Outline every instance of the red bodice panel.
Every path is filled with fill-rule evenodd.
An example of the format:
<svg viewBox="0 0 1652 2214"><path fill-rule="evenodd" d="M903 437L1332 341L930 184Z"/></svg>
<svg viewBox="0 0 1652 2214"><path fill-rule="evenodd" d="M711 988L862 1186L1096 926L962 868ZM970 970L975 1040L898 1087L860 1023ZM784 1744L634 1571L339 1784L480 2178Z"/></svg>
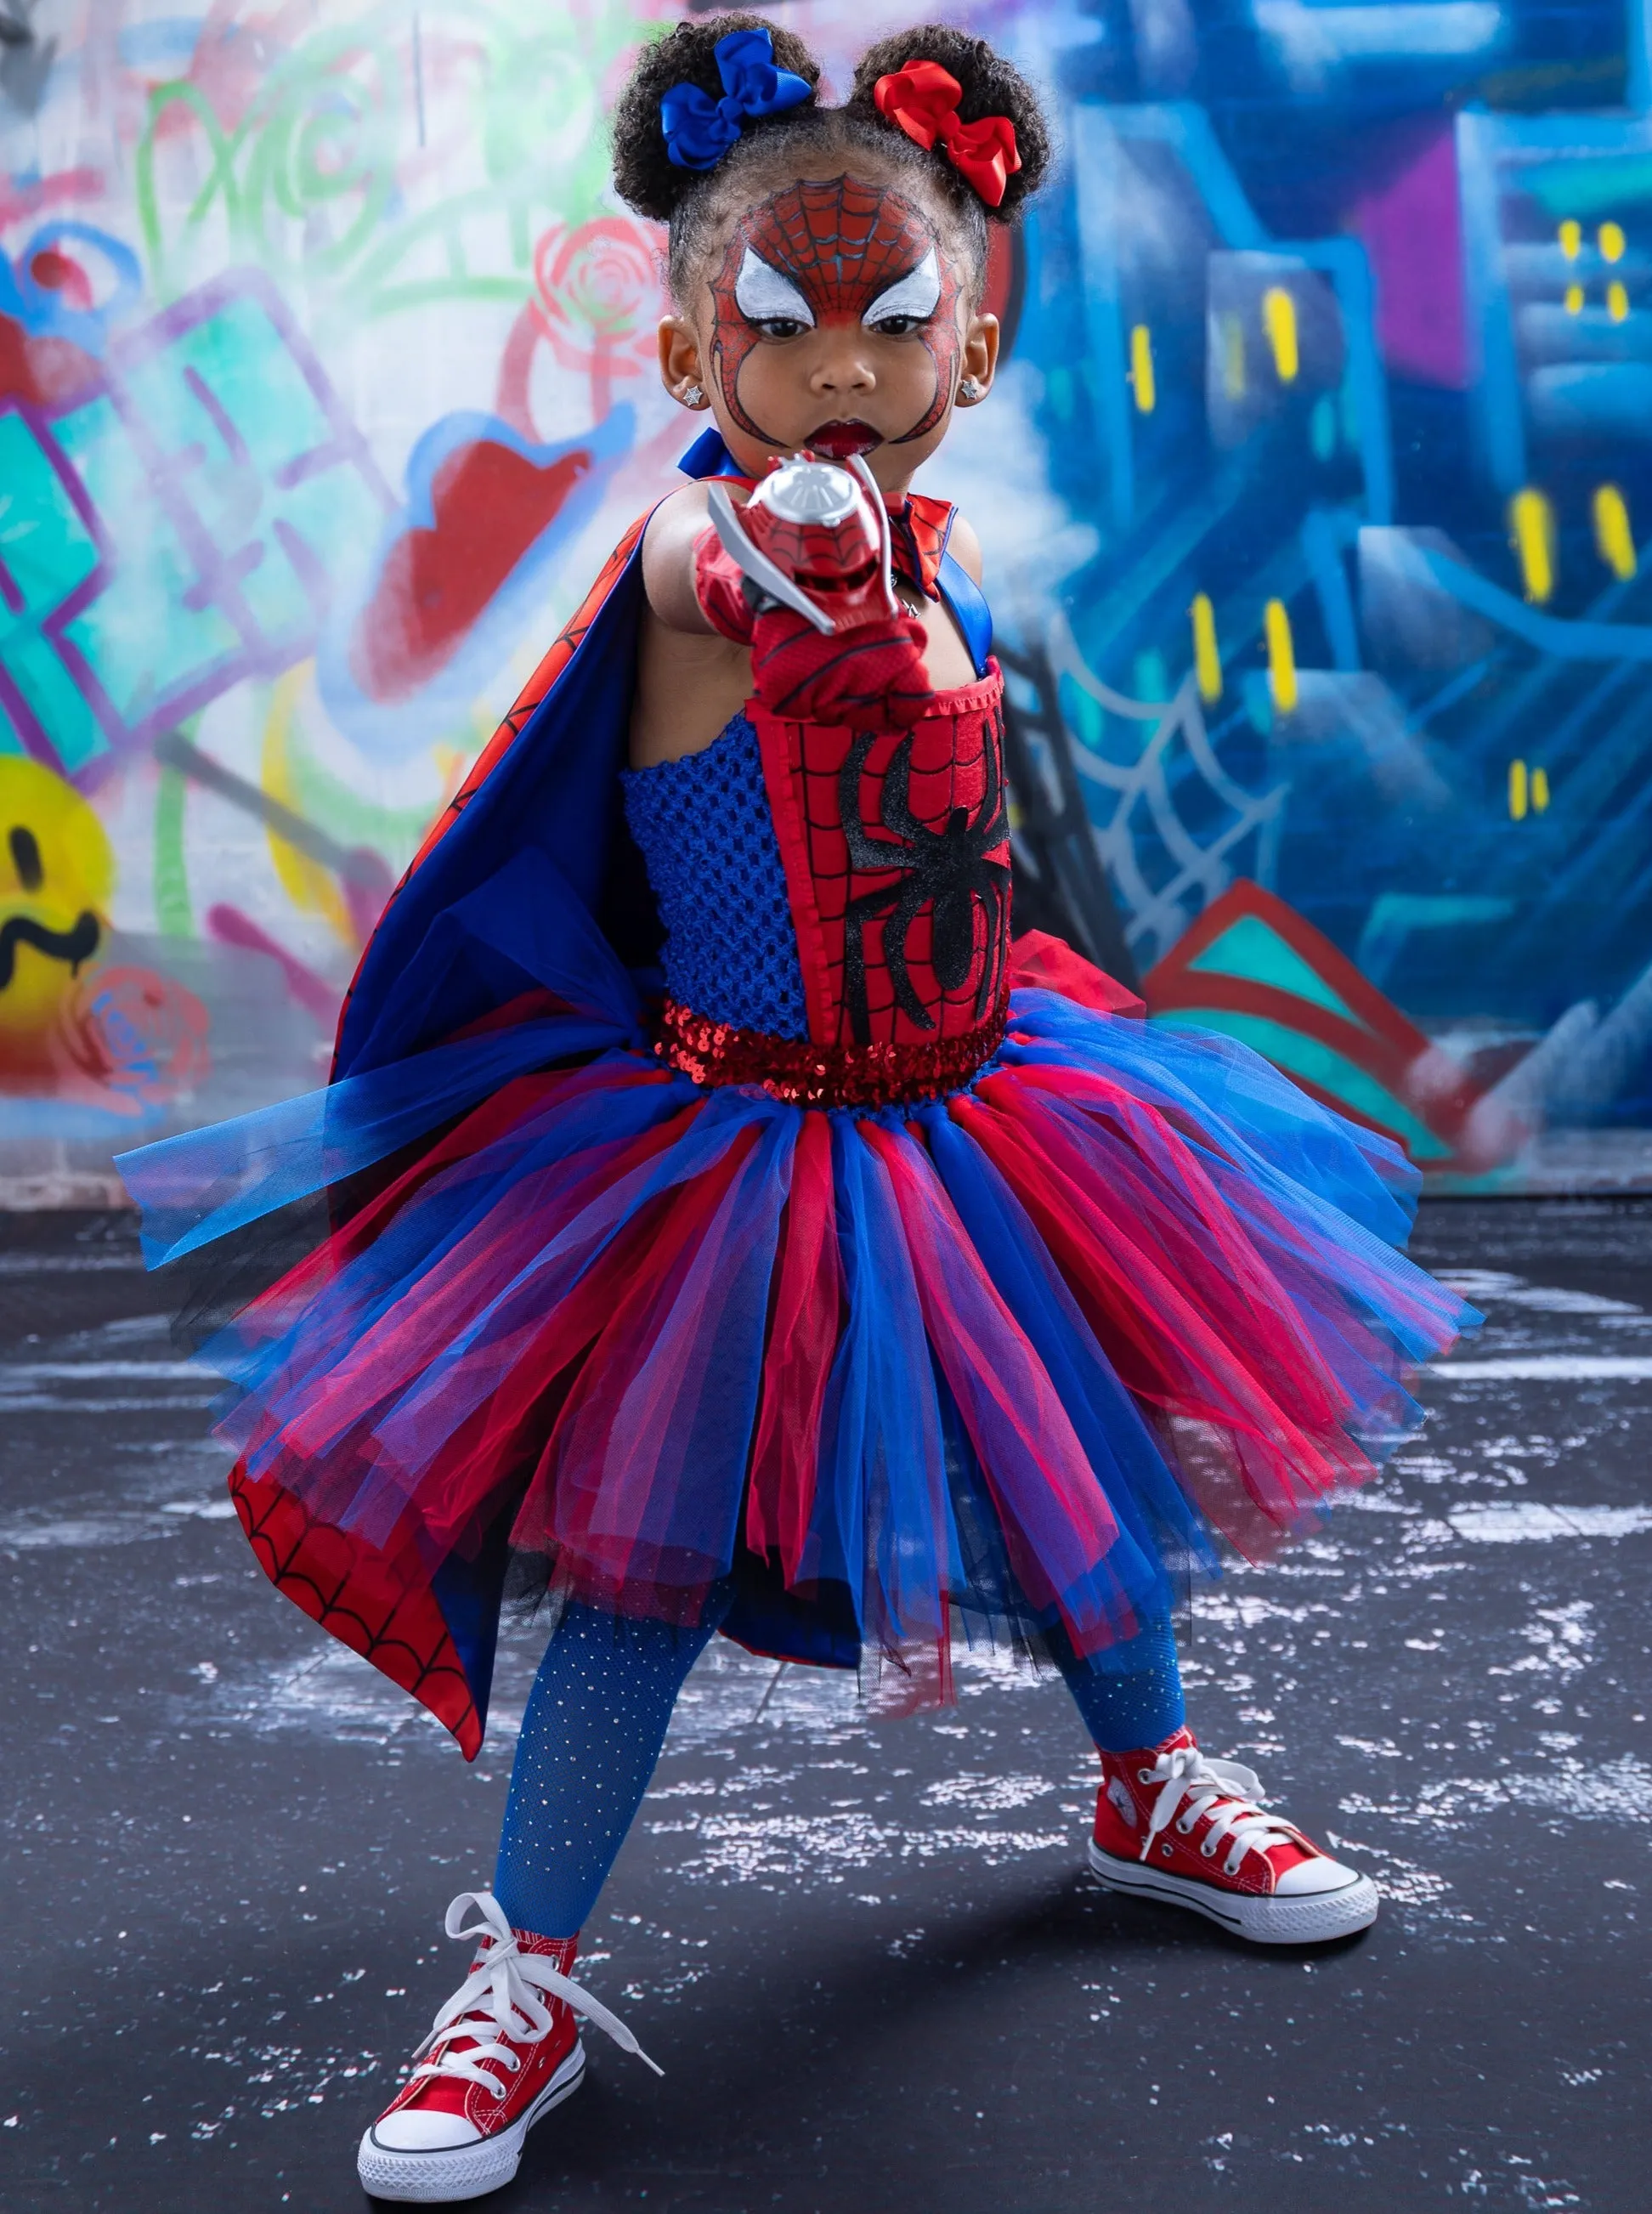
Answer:
<svg viewBox="0 0 1652 2214"><path fill-rule="evenodd" d="M907 732L879 734L778 719L751 701L745 710L756 729L798 945L811 1043L826 1047L933 1044L978 1030L999 1013L1005 995L1011 909L1008 800L1004 773L1000 676L994 664L986 679L936 695L932 712Z"/></svg>

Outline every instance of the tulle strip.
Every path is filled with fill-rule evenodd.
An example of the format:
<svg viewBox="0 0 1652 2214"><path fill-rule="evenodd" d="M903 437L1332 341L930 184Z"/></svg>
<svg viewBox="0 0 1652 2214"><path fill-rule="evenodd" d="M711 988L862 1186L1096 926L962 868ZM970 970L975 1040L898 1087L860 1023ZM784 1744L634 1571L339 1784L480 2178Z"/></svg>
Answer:
<svg viewBox="0 0 1652 2214"><path fill-rule="evenodd" d="M623 1611L691 1621L743 1544L778 1567L793 1592L846 1591L868 1642L890 1654L945 1654L952 1609L1098 1660L1167 1605L1173 1575L1216 1568L1213 1532L1259 1554L1371 1466L1417 1416L1404 1377L1473 1318L1384 1241L1404 1233L1416 1180L1394 1148L1320 1110L1242 1047L1163 1031L1040 991L1017 992L1004 1051L965 1092L902 1114L809 1113L750 1091L701 1089L615 1037L586 1066L525 1069L516 1031L465 1041L422 1109L410 1062L334 1087L333 1152L311 1108L290 1116L288 1149L242 1141L235 1173L212 1188L212 1149L137 1156L156 1244L196 1241L340 1159L384 1159L423 1111L446 1133L211 1342L207 1355L230 1382L223 1424L254 1476L274 1477L317 1516L386 1550L413 1544L431 1569L510 1517L512 1546L574 1596ZM453 1121L483 1067L506 1072ZM581 1017L548 1018L559 1047Z"/></svg>
<svg viewBox="0 0 1652 2214"><path fill-rule="evenodd" d="M308 1196L337 1186L532 1069L624 1044L636 1028L607 1015L558 1010L480 1037L464 1038L253 1113L146 1146L115 1158L124 1182L142 1212L142 1243L148 1268L166 1266Z"/></svg>

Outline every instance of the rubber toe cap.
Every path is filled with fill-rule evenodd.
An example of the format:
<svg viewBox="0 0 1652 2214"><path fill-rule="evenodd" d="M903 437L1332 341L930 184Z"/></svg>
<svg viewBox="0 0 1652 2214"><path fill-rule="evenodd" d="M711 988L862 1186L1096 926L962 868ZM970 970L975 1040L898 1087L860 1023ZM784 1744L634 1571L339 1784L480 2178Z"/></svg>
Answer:
<svg viewBox="0 0 1652 2214"><path fill-rule="evenodd" d="M1282 1873L1275 1884L1273 1895L1279 1898L1314 1896L1346 1888L1361 1881L1360 1873L1327 1856L1319 1855L1298 1862Z"/></svg>
<svg viewBox="0 0 1652 2214"><path fill-rule="evenodd" d="M461 2114L412 2107L385 2115L374 2124L369 2134L373 2144L380 2150L394 2152L424 2153L459 2150L479 2143L481 2133L474 2124Z"/></svg>

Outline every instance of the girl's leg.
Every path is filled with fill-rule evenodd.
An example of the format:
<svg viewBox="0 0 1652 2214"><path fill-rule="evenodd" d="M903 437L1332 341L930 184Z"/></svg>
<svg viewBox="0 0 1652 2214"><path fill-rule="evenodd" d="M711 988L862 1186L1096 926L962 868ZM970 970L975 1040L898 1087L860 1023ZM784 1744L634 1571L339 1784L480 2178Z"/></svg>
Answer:
<svg viewBox="0 0 1652 2214"><path fill-rule="evenodd" d="M584 1923L635 1816L659 1755L679 1690L715 1628L722 1610L713 1607L696 1629L621 1618L570 1603L547 1647L526 1709L512 1770L493 1891L512 1926L552 1938L572 1937Z"/></svg>
<svg viewBox="0 0 1652 2214"><path fill-rule="evenodd" d="M358 2173L369 2192L396 2200L449 2203L490 2192L514 2176L528 2128L578 2088L585 2065L573 2009L587 2015L629 2051L640 2051L628 2029L572 1978L578 1932L591 1910L652 1777L680 1688L728 1605L719 1591L700 1626L685 1630L569 1605L550 1639L530 1693L513 1765L493 1894L464 1893L448 1908L447 1934L477 1943L468 1979L437 2015L437 2034L419 2046L407 2079L360 2143Z"/></svg>
<svg viewBox="0 0 1652 2214"><path fill-rule="evenodd" d="M1056 1660L1094 1743L1101 1752L1122 1752L1158 1746L1184 1726L1185 1713L1173 1630L1168 1614L1146 1624L1135 1638L1102 1654L1098 1667L1056 1650Z"/></svg>

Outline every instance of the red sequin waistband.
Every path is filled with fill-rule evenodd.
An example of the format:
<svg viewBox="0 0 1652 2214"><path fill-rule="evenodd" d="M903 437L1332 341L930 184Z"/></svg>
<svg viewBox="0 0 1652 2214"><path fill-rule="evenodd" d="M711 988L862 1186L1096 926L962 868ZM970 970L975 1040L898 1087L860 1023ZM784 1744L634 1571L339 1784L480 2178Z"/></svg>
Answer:
<svg viewBox="0 0 1652 2214"><path fill-rule="evenodd" d="M668 998L664 1004L655 1051L661 1060L703 1086L757 1086L776 1099L817 1107L874 1107L940 1096L962 1089L1000 1046L1006 1027L1007 1005L965 1032L919 1042L823 1046L750 1031L703 1018Z"/></svg>

